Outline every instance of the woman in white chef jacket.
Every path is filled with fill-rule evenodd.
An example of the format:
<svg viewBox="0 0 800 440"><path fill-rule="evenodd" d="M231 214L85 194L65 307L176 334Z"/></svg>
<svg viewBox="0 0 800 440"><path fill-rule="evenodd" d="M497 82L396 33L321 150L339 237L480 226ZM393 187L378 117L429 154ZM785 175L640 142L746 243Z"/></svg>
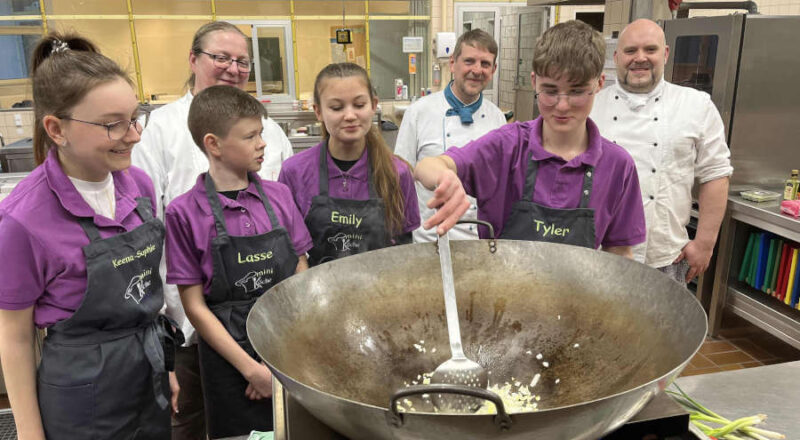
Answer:
<svg viewBox="0 0 800 440"><path fill-rule="evenodd" d="M215 85L228 85L244 89L253 66L245 35L235 25L222 21L214 21L201 26L195 33L189 55L189 64L192 74L188 82L190 90L178 100L155 110L150 114L141 141L133 151L132 163L148 173L154 184L159 217L163 219L164 208L176 197L186 192L194 185L199 174L208 170L208 160L193 141L187 125L188 112L194 95L208 87ZM176 286L164 283L166 314L180 324L187 341L186 347L179 348L176 359L176 373L180 389L178 403L179 412L173 416L173 440L205 438L202 390L200 383L195 331L186 317ZM279 174L281 163L292 154L291 144L277 123L268 118L263 120L262 136L266 144L264 160L259 174L265 179L276 180ZM162 274L166 273L162 259Z"/></svg>

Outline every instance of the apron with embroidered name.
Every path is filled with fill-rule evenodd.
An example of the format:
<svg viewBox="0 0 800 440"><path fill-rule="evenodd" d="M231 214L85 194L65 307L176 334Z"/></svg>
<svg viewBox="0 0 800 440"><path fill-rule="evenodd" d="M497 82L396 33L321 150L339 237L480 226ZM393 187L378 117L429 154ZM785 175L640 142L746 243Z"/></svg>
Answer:
<svg viewBox="0 0 800 440"><path fill-rule="evenodd" d="M593 167L587 167L584 173L580 204L578 208L570 209L563 209L547 207L533 202L533 198L538 170L538 161L534 160L531 153L526 174L526 180L521 200L516 202L500 236L503 239L538 241L567 244L595 249L595 233L594 210L588 207L592 189L593 173Z"/></svg>
<svg viewBox="0 0 800 440"><path fill-rule="evenodd" d="M313 246L309 253L309 265L312 266L344 257L390 246L390 240L385 221L385 208L383 200L378 197L374 188L372 170L370 166L368 175L369 187L369 200L355 200L329 197L329 180L327 157L327 141L320 147L319 178L319 195L313 197L311 206L305 218L305 222L313 241Z"/></svg>
<svg viewBox="0 0 800 440"><path fill-rule="evenodd" d="M257 176L248 173L249 182L254 182L269 219L271 230L263 234L251 236L232 236L228 234L219 197L211 177L206 173L204 180L207 196L214 218L217 235L212 241L213 269L210 292L205 298L209 308L243 350L254 359L261 362L246 334L246 320L249 312L256 300L272 286L295 273L299 261L287 230L281 226ZM248 382L240 372L200 337L198 347L208 435L213 439L250 434L250 430L273 431L272 399L249 400L245 394Z"/></svg>
<svg viewBox="0 0 800 440"><path fill-rule="evenodd" d="M159 267L163 248L164 225L153 216L150 198L138 198L136 211L144 223L130 231L103 240L92 218L80 218L79 222L91 242L83 248L87 269L87 289L82 303L72 316L49 327L43 346L42 359L37 375L39 404L46 437L52 439L171 439L169 371L173 369L175 347L183 342L182 334L173 330L171 320L158 314L164 302Z"/></svg>

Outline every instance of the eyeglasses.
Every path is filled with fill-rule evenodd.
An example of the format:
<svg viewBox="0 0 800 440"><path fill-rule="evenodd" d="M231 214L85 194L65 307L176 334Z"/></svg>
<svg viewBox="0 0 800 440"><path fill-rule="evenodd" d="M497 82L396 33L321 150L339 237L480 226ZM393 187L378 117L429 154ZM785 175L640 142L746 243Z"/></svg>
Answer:
<svg viewBox="0 0 800 440"><path fill-rule="evenodd" d="M228 69L234 61L237 65L239 71L243 73L250 72L253 64L251 60L247 58L243 58L235 59L229 56L225 55L212 54L204 51L199 51L199 52L207 55L212 58L214 63L215 67L222 69Z"/></svg>
<svg viewBox="0 0 800 440"><path fill-rule="evenodd" d="M573 91L566 93L558 93L554 90L546 90L542 92L535 93L534 97L544 106L549 107L556 106L558 103L561 96L564 96L569 106L576 107L580 107L588 104L590 98L596 91L596 89L589 89L591 90Z"/></svg>
<svg viewBox="0 0 800 440"><path fill-rule="evenodd" d="M131 127L140 135L144 129L137 119L128 120L124 120L108 123L100 123L81 120L67 117L61 119L99 126L106 128L109 139L114 141L121 140L128 132Z"/></svg>

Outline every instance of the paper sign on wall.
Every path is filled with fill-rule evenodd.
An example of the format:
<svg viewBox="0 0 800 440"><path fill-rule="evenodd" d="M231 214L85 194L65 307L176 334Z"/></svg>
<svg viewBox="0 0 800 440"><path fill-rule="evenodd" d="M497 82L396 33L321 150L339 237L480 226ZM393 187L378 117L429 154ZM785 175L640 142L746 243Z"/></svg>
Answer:
<svg viewBox="0 0 800 440"><path fill-rule="evenodd" d="M402 37L402 53L421 53L423 50L423 37Z"/></svg>
<svg viewBox="0 0 800 440"><path fill-rule="evenodd" d="M417 73L416 54L412 53L408 55L408 68L409 74L415 74Z"/></svg>

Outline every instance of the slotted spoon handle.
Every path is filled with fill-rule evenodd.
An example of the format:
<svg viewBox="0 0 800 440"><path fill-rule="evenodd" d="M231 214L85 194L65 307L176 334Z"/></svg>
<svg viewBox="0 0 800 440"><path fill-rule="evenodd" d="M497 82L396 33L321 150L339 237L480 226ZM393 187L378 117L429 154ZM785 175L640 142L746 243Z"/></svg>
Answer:
<svg viewBox="0 0 800 440"><path fill-rule="evenodd" d="M451 352L451 357L455 359L461 359L465 358L462 347L456 299L455 297L454 280L449 242L448 232L438 237L438 247L442 276L445 304L446 317L450 342Z"/></svg>

